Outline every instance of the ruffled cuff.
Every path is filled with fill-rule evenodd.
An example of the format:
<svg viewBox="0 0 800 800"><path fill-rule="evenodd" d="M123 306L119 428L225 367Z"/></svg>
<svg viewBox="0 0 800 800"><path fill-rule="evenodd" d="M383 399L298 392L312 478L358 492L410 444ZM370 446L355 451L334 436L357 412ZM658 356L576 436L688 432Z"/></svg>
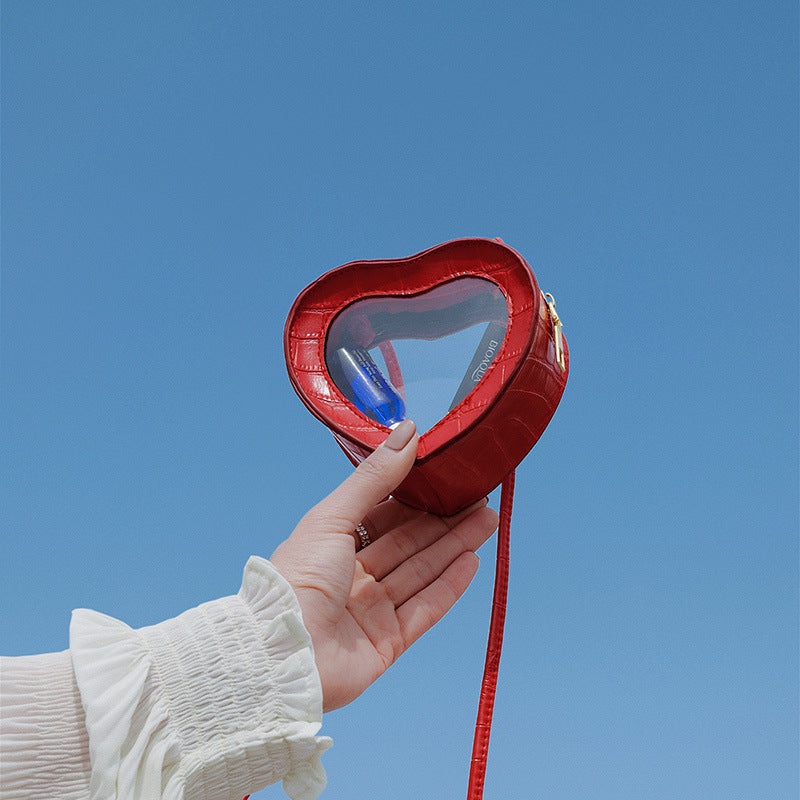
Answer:
<svg viewBox="0 0 800 800"><path fill-rule="evenodd" d="M70 632L72 659L86 715L92 766L90 798L129 800L158 797L168 800L236 800L281 779L291 800L315 800L325 787L326 777L319 757L331 744L330 738L315 736L321 725L322 693L309 636L303 625L299 605L289 585L268 561L254 556L247 562L240 594L209 602L156 626L135 630L108 616L86 610L74 611Z"/></svg>

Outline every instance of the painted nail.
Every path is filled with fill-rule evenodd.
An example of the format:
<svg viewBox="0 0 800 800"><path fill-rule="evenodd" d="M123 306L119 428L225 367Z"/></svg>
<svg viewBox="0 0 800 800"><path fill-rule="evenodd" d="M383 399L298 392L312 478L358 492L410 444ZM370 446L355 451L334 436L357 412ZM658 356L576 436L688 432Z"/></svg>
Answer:
<svg viewBox="0 0 800 800"><path fill-rule="evenodd" d="M395 451L400 451L411 441L416 431L415 423L411 419L406 419L398 424L383 443L387 447Z"/></svg>

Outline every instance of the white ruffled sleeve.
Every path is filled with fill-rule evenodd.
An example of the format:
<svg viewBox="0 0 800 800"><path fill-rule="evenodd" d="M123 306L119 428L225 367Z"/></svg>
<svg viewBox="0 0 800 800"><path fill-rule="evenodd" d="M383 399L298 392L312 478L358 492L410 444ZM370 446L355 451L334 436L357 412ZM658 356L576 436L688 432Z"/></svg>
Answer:
<svg viewBox="0 0 800 800"><path fill-rule="evenodd" d="M321 726L322 695L310 638L303 625L299 606L289 585L267 560L253 556L246 565L240 593L210 602L157 625L136 630L108 616L86 610L74 611L70 632L71 656L86 717L92 768L90 787L91 800L158 798L165 800L235 800L282 779L285 792L293 800L315 800L325 787L326 777L319 756L332 744L329 738L315 736Z"/></svg>

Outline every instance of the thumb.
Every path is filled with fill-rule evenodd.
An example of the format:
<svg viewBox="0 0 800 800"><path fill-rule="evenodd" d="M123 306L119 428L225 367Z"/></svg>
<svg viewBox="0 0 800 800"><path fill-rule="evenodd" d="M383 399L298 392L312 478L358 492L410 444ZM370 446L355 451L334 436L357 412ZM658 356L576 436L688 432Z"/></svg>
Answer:
<svg viewBox="0 0 800 800"><path fill-rule="evenodd" d="M371 509L390 494L405 478L413 466L417 451L418 438L415 423L407 418L401 422L372 454L360 464L352 474L330 494L310 511L307 516L323 518L330 532L350 533L366 516Z"/></svg>

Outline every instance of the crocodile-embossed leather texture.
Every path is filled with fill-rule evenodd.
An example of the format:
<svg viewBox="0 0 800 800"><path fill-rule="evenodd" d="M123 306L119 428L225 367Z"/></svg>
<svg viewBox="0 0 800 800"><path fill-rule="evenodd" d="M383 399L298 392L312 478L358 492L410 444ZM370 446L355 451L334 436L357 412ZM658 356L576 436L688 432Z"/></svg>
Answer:
<svg viewBox="0 0 800 800"><path fill-rule="evenodd" d="M409 505L442 515L454 514L494 490L532 448L551 419L563 393L569 370L568 352L565 341L566 371L556 364L553 321L530 267L516 251L497 240L472 238L451 241L405 259L352 262L327 273L305 289L296 300L285 323L284 342L287 367L292 385L309 410L331 430L339 444L354 464L359 463L386 438L387 429L363 414L338 390L325 367L326 334L337 315L354 302L366 297L408 297L424 292L459 277L479 277L494 282L504 294L508 308L508 326L502 346L483 377L463 401L420 437L418 456L413 470L393 495Z"/></svg>

